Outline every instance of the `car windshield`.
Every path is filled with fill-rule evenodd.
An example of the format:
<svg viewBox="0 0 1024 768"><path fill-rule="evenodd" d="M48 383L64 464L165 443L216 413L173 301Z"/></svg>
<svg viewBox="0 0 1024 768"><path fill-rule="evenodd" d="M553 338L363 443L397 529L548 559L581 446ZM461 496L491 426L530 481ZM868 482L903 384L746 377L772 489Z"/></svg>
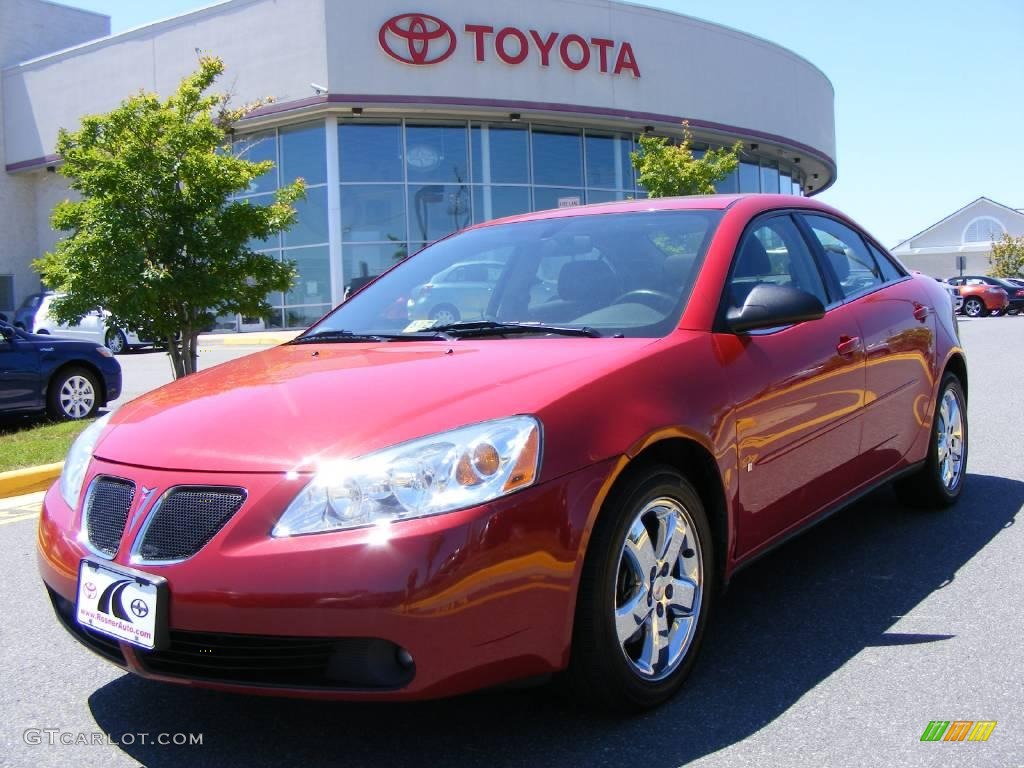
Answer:
<svg viewBox="0 0 1024 768"><path fill-rule="evenodd" d="M372 337L396 339L437 336L441 332L456 334L469 331L478 336L549 332L564 335L650 337L664 336L677 325L722 212L711 210L687 210L594 214L492 225L460 233L424 249L363 289L308 331L299 341L311 341L313 337L356 340Z"/></svg>

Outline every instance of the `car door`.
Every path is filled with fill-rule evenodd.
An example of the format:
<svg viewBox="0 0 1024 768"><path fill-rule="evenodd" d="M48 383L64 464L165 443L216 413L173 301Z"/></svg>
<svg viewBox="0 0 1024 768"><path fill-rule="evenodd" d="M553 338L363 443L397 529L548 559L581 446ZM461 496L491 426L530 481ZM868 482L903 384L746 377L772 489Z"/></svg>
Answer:
<svg viewBox="0 0 1024 768"><path fill-rule="evenodd" d="M39 354L33 345L16 337L8 338L0 334L0 412L41 408L40 394L41 390L39 379Z"/></svg>
<svg viewBox="0 0 1024 768"><path fill-rule="evenodd" d="M848 471L856 462L860 441L860 417L864 396L864 359L859 327L852 311L828 292L822 272L790 214L775 214L755 220L746 231L737 250L723 304L739 307L756 284L768 282L799 288L818 297L827 308L824 318L782 328L739 334L720 334L716 338L734 395L740 512L737 524L737 556L743 556L800 523L853 488L859 480Z"/></svg>
<svg viewBox="0 0 1024 768"><path fill-rule="evenodd" d="M866 392L861 451L862 473L874 477L895 466L911 448L924 424L930 423L934 385L936 310L919 285L851 227L833 218L816 214L802 214L800 218L813 234L812 242L826 258L826 270L855 314L864 341L866 373Z"/></svg>
<svg viewBox="0 0 1024 768"><path fill-rule="evenodd" d="M37 328L46 331L52 335L95 343L101 345L105 344L105 320L103 314L99 309L91 311L78 321L73 323L62 323L58 321L52 312L52 302L55 296L46 296L40 308L37 323Z"/></svg>

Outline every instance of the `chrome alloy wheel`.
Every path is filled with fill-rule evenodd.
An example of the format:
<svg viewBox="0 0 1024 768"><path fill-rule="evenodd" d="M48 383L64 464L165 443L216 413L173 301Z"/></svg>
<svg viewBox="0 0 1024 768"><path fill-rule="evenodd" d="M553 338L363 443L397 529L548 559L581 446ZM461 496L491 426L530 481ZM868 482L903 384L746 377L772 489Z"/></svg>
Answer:
<svg viewBox="0 0 1024 768"><path fill-rule="evenodd" d="M964 438L962 405L956 393L951 389L947 389L942 398L936 423L938 462L941 480L947 490L954 490L960 481L963 471Z"/></svg>
<svg viewBox="0 0 1024 768"><path fill-rule="evenodd" d="M66 416L71 419L81 419L88 415L93 408L96 397L93 385L86 377L79 375L72 375L64 382L59 394L59 400L61 409Z"/></svg>
<svg viewBox="0 0 1024 768"><path fill-rule="evenodd" d="M652 500L643 507L631 523L619 557L614 599L616 632L621 649L633 671L643 679L652 681L662 680L673 673L685 656L693 640L700 611L704 580L702 553L694 522L685 508L675 499L663 497Z"/></svg>
<svg viewBox="0 0 1024 768"><path fill-rule="evenodd" d="M979 317L982 313L984 309L984 305L981 300L971 296L966 302L964 308L965 313L970 317Z"/></svg>

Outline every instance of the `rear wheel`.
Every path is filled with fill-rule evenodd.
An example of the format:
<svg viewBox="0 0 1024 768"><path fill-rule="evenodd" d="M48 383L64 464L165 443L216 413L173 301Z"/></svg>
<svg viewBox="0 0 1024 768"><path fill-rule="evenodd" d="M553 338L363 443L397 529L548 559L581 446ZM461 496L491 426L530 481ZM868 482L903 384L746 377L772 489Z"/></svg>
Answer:
<svg viewBox="0 0 1024 768"><path fill-rule="evenodd" d="M79 420L92 417L100 406L99 388L94 374L83 368L74 367L58 372L51 381L47 395L48 413L51 418L59 420Z"/></svg>
<svg viewBox="0 0 1024 768"><path fill-rule="evenodd" d="M714 594L715 562L710 527L700 498L688 480L669 466L653 467L623 483L607 500L588 548L577 601L569 679L578 699L587 706L614 712L633 712L655 707L671 697L682 685L694 665L707 623Z"/></svg>
<svg viewBox="0 0 1024 768"><path fill-rule="evenodd" d="M896 482L895 489L902 502L910 506L932 508L944 508L955 504L963 490L968 454L968 426L966 400L961 383L954 373L947 372L943 379L933 420L932 432L927 459L922 467L913 474Z"/></svg>
<svg viewBox="0 0 1024 768"><path fill-rule="evenodd" d="M460 321L460 314L457 308L449 304L443 304L434 308L430 313L429 318L433 320L435 325L448 325Z"/></svg>
<svg viewBox="0 0 1024 768"><path fill-rule="evenodd" d="M986 315L987 311L983 302L978 297L970 297L965 300L963 311L968 317L980 317Z"/></svg>
<svg viewBox="0 0 1024 768"><path fill-rule="evenodd" d="M121 330L113 329L108 332L106 338L106 346L110 349L113 354L118 355L124 354L128 349L127 338Z"/></svg>

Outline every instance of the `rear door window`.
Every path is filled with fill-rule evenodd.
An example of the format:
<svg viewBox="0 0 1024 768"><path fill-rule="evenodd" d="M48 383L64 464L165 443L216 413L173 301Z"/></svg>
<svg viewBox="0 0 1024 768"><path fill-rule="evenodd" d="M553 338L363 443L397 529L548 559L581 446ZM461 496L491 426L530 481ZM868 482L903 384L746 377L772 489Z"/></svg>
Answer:
<svg viewBox="0 0 1024 768"><path fill-rule="evenodd" d="M883 284L884 280L879 268L859 234L836 220L821 216L803 214L802 216L823 250L827 264L833 273L843 296L849 298L873 289Z"/></svg>

